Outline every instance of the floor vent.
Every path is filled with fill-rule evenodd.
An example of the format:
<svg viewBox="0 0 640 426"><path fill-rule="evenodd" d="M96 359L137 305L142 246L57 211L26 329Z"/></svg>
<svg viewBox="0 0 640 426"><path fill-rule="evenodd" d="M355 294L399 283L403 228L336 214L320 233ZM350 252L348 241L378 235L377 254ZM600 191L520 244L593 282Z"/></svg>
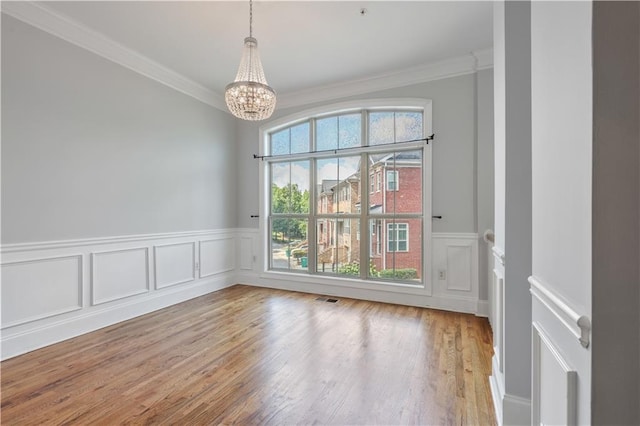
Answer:
<svg viewBox="0 0 640 426"><path fill-rule="evenodd" d="M319 297L314 300L318 301L331 303L335 303L339 300L338 299L323 297Z"/></svg>

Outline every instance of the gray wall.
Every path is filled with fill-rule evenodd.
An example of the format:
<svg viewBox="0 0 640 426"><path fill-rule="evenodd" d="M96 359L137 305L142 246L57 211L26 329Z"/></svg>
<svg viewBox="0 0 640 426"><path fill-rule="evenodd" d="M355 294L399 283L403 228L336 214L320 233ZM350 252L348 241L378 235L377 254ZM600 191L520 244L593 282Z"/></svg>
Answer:
<svg viewBox="0 0 640 426"><path fill-rule="evenodd" d="M531 103L531 15L529 2L510 2L505 2L505 201L505 219L504 250L506 258L505 262L504 297L505 393L528 399L530 398L531 379L529 375L522 373L531 369L531 301L528 279L532 272L532 188Z"/></svg>
<svg viewBox="0 0 640 426"><path fill-rule="evenodd" d="M593 242L592 287L593 335L592 374L592 420L594 424L640 424L638 405L640 398L640 325L637 314L640 310L640 277L637 264L640 258L639 186L640 154L639 100L640 88L640 2L593 2L593 118Z"/></svg>
<svg viewBox="0 0 640 426"><path fill-rule="evenodd" d="M476 229L477 220L476 215L475 194L478 189L474 172L476 167L475 146L476 142L475 115L476 102L475 95L475 76L471 74L462 76L340 99L277 111L271 119L276 119L306 109L355 99L395 98L406 97L431 99L433 103L433 130L437 137L433 144L433 214L442 215L443 220L433 220L433 232L470 232L485 231ZM258 127L269 122L260 124L252 123L238 123L238 209L240 227L254 228L258 227L258 222L248 216L258 213L258 201L256 195L258 172L258 163L251 156L258 151ZM492 80L490 69L478 72L479 92L485 96L490 96ZM484 122L491 117L480 113L477 118L484 121L477 127L482 129L483 146L492 136L492 123ZM484 99L480 104L487 105L490 100ZM489 175L485 172L482 179L487 179Z"/></svg>
<svg viewBox="0 0 640 426"><path fill-rule="evenodd" d="M222 228L231 228L237 226L234 175L235 159L235 121L231 116L87 51L2 14L2 244Z"/></svg>
<svg viewBox="0 0 640 426"><path fill-rule="evenodd" d="M486 229L494 229L494 129L493 74L493 70L477 72L477 147L476 151L477 163L476 171L477 177L477 230L481 237ZM487 244L481 241L479 245L479 278L480 286L479 298L486 301L488 297L488 257L493 255L489 252Z"/></svg>

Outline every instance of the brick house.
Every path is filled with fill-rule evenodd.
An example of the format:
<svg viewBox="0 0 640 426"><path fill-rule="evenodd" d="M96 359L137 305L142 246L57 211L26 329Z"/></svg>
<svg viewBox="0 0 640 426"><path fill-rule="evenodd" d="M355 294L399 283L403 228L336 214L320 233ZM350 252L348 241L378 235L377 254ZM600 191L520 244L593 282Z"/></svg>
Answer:
<svg viewBox="0 0 640 426"><path fill-rule="evenodd" d="M337 219L319 219L317 227L318 243L318 268L324 268L326 264L331 264L334 271L337 265L353 262L359 262L360 239L358 221L340 218L340 213L359 213L361 207L360 170L343 181L325 180L318 187L318 201L317 210L319 214L338 213ZM403 152L371 156L368 169L369 177L369 210L371 214L422 213L422 167L421 154L417 152ZM377 271L393 269L415 269L420 279L422 271L422 224L420 219L410 218L397 219L381 218L371 219L367 227L369 231L370 247L369 252L371 260Z"/></svg>

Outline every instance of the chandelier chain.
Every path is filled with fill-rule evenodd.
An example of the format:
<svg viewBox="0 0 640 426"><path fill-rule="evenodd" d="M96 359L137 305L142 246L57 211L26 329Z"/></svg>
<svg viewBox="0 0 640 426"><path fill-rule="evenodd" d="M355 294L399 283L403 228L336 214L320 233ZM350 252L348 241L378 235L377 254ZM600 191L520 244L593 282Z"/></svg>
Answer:
<svg viewBox="0 0 640 426"><path fill-rule="evenodd" d="M252 6L252 0L250 0L250 32L249 36L252 37L252 23L253 19Z"/></svg>

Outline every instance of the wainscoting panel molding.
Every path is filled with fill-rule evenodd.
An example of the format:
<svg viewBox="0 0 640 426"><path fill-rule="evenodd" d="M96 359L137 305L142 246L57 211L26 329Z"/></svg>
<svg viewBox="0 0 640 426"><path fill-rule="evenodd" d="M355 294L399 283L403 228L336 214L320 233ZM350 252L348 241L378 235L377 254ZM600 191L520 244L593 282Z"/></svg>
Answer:
<svg viewBox="0 0 640 426"><path fill-rule="evenodd" d="M221 238L206 240L200 242L200 278L204 278L225 272L233 271L235 268L235 258L236 254L235 247L235 238L230 237L228 238Z"/></svg>
<svg viewBox="0 0 640 426"><path fill-rule="evenodd" d="M4 329L61 314L82 309L82 255L72 255L2 263L2 286L1 290L2 310L2 329Z"/></svg>
<svg viewBox="0 0 640 426"><path fill-rule="evenodd" d="M154 246L155 288L159 289L188 282L195 280L195 255L196 251L195 246L195 242L186 242L163 245L158 245Z"/></svg>
<svg viewBox="0 0 640 426"><path fill-rule="evenodd" d="M2 360L51 344L224 288L237 283L235 271L236 229L215 230L111 237L102 238L5 245L1 247L2 259L2 334L1 338ZM198 261L202 263L205 277L201 277L195 272ZM197 250L201 244L203 249L201 253ZM197 256L202 253L202 262Z"/></svg>
<svg viewBox="0 0 640 426"><path fill-rule="evenodd" d="M464 291L468 292L472 290L473 271L472 270L473 263L472 258L472 246L465 244L453 244L449 243L446 248L447 262L447 271L449 271L449 275L447 279L447 290Z"/></svg>
<svg viewBox="0 0 640 426"><path fill-rule="evenodd" d="M245 236L240 236L239 240L240 240L239 252L240 256L239 266L241 270L247 271L251 271L253 269L254 257L255 256L253 251L254 245L253 238Z"/></svg>
<svg viewBox="0 0 640 426"><path fill-rule="evenodd" d="M559 424L572 426L576 424L577 391L577 372L571 369L565 360L560 354L557 348L538 322L534 322L532 326L533 343L532 348L533 379L532 388L532 404L533 408L532 417L532 424L546 424L550 425Z"/></svg>
<svg viewBox="0 0 640 426"><path fill-rule="evenodd" d="M538 278L531 276L528 280L531 286L530 291L533 296L556 316L562 323L566 327L573 333L583 347L588 348L590 341L591 322L588 316L580 314L566 303Z"/></svg>
<svg viewBox="0 0 640 426"><path fill-rule="evenodd" d="M149 291L149 250L145 247L91 253L91 283L92 305L97 305L144 293Z"/></svg>

